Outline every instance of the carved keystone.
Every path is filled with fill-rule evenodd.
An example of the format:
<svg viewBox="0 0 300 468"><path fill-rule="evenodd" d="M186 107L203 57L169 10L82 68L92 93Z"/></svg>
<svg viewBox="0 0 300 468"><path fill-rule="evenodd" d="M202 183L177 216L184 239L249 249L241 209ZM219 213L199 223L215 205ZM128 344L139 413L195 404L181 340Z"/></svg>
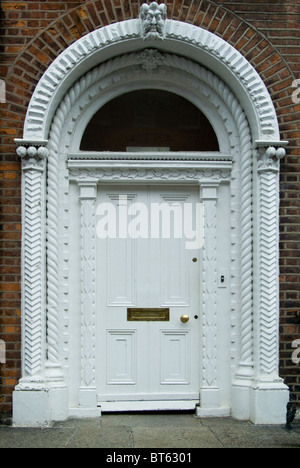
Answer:
<svg viewBox="0 0 300 468"><path fill-rule="evenodd" d="M144 40L153 39L163 39L165 31L165 24L167 17L167 5L163 4L158 5L157 2L154 2L149 5L147 4L143 4L140 11L141 29Z"/></svg>

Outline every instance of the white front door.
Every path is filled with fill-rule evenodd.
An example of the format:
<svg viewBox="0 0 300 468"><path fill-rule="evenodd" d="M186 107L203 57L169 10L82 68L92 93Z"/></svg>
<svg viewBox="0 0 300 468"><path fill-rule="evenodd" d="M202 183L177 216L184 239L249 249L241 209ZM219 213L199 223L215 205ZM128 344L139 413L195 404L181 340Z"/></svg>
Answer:
<svg viewBox="0 0 300 468"><path fill-rule="evenodd" d="M97 376L98 402L102 410L193 409L199 400L200 342L200 247L192 242L193 233L199 228L201 212L195 208L199 206L199 188L164 186L133 186L122 187L99 186L97 205Z"/></svg>

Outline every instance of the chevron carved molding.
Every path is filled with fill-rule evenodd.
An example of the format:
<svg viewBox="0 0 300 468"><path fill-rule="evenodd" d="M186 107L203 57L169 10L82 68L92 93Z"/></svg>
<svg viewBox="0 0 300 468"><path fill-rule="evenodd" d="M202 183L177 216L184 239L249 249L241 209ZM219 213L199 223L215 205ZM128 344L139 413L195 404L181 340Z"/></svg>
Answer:
<svg viewBox="0 0 300 468"><path fill-rule="evenodd" d="M277 375L278 367L279 313L279 269L278 254L279 232L279 219L278 215L279 199L279 163L286 153L284 146L266 146L262 145L257 148L259 190L259 298L260 311L258 323L259 327L259 370L262 375L272 376Z"/></svg>
<svg viewBox="0 0 300 468"><path fill-rule="evenodd" d="M108 47L117 47L122 43L139 41L143 36L150 48L154 46L151 41L163 40L167 44L171 44L176 40L182 47L191 46L191 58L194 50L198 49L209 58L209 63L221 64L223 70L229 72L234 81L243 84L243 88L254 110L255 118L259 124L257 138L265 137L276 138L279 134L276 122L274 107L267 90L258 73L242 55L228 43L214 34L206 30L187 23L166 19L166 12L163 6L153 2L152 6L141 7L141 18L112 24L96 30L86 35L71 45L54 60L41 79L37 86L29 106L24 129L24 138L44 138L47 134L55 112L54 102L56 98L57 90L63 87L65 95L74 82L73 73L78 75L77 69L93 57L93 63L102 63L96 57ZM156 23L149 28L146 17L150 14L155 17ZM115 53L111 55L119 55Z"/></svg>
<svg viewBox="0 0 300 468"><path fill-rule="evenodd" d="M27 379L34 379L42 373L45 328L44 323L44 313L43 309L44 301L44 225L44 178L45 162L48 156L48 151L45 146L34 145L30 143L25 146L18 146L17 153L22 159L23 181L23 218L24 234L22 259L23 261L23 326L24 346L23 351L24 355L23 364L24 374Z"/></svg>

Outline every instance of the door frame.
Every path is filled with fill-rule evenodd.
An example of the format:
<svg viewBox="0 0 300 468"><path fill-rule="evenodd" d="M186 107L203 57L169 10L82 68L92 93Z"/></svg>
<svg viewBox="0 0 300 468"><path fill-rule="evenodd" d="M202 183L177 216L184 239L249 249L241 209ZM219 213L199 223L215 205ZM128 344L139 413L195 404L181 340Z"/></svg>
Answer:
<svg viewBox="0 0 300 468"><path fill-rule="evenodd" d="M131 289L126 300L111 303L106 294L108 283L106 283L108 265L111 257L107 257L104 239L96 239L97 258L96 273L97 277L96 288L96 317L95 324L97 337L95 357L97 400L102 412L156 410L194 410L200 402L200 369L202 369L202 335L202 312L200 268L202 264L202 246L203 234L201 225L200 231L202 235L198 246L191 250L185 250L186 246L182 245L186 273L184 285L185 302L165 302L162 294L160 303L151 297L140 302L137 288L148 282L143 273L137 281L136 287L132 288L133 281L129 282ZM159 185L154 181L150 184L143 180L138 183L123 184L114 182L112 185L105 183L98 184L97 203L111 203L111 196L118 205L119 196L129 196L130 200L139 203L149 203L148 196L154 197L160 194L159 200L172 199L171 203L180 200L195 204L200 202L200 187L197 180L194 184L186 184L183 179L180 184L172 181L167 185L159 181ZM167 356L159 350L167 336L184 338L185 345L183 350L185 357L183 367L186 371L184 381L164 382L160 359ZM116 376L113 381L109 378L108 337L115 337L122 340L130 339L126 342L130 349L130 371L126 378L125 387L123 380L119 381ZM127 321L126 308L138 308L143 306L151 307L163 307L169 310L167 321ZM129 240L130 244L131 272L136 259L145 262L145 255L152 264L152 255L147 255L145 249L136 249ZM113 287L116 294L118 282L115 262L120 263L118 254L114 262L114 267L110 274ZM179 320L180 314L189 314L191 319L188 324L184 324ZM120 322L113 319L113 326L107 318L107 314L118 315ZM148 237L138 239L145 246L146 239L151 238L151 226L149 222ZM115 249L115 239L119 237L113 233L112 249ZM147 358L149 366L150 374L145 371ZM196 254L198 263L191 262ZM152 334L146 346L148 332ZM164 239L164 249L169 239ZM166 177L168 172L163 172L162 176ZM145 352L141 361L139 355ZM102 169L100 163L97 172ZM150 204L147 213L151 213ZM99 242L104 243L100 249ZM158 283L154 289L157 293ZM125 233L121 234L122 241ZM165 269L168 264L163 264ZM197 319L193 318L196 313Z"/></svg>
<svg viewBox="0 0 300 468"><path fill-rule="evenodd" d="M213 34L188 24L170 20L165 20L163 37L160 43L155 39L144 42L141 32L140 20L130 20L106 27L89 34L72 45L53 62L40 81L30 103L24 127L24 138L16 141L18 154L22 161L23 238L22 243L22 377L14 393L14 424L35 424L64 419L73 414L84 416L99 413L89 398L75 401L70 397L69 376L70 337L68 324L70 320L68 289L68 220L69 168L65 163L85 156L78 153L78 140L93 112L110 99L129 90L151 87L170 90L192 100L210 118L220 142L221 153L217 155L185 155L166 155L168 165L173 158L173 175L179 171L177 165L201 161L208 176L210 164L222 162L229 155L233 162L231 177L231 202L232 300L231 305L232 329L232 396L230 404L233 416L259 423L284 422L289 390L278 376L278 343L279 299L278 261L279 169L287 143L280 141L277 117L270 95L258 74L244 57L228 44ZM124 178L128 167L123 166L122 155L117 155L113 163L108 161L106 154L88 155L103 160L102 181L115 171ZM211 390L197 414L213 415L221 406ZM130 166L135 178L141 177L135 155L126 155L126 164ZM90 200L95 189L85 181L80 188L83 199ZM216 188L209 186L203 189L207 197L216 197ZM154 166L163 157L160 153L147 163ZM86 160L88 172L96 162ZM33 418L31 409L33 404L38 408ZM265 405L271 410L266 414Z"/></svg>
<svg viewBox="0 0 300 468"><path fill-rule="evenodd" d="M210 211L209 222L205 216L204 226L205 234L203 249L202 272L202 281L204 285L200 307L203 311L202 326L202 339L204 343L205 352L201 360L202 370L202 382L199 391L201 403L204 407L208 400L210 407L213 403L215 414L222 415L229 415L230 411L229 406L220 405L217 369L217 297L218 288L217 273L218 267L216 250L217 214L218 189L221 183L230 183L232 166L232 158L224 156L222 161L153 161L140 161L136 163L126 160L119 160L117 167L114 160L109 161L82 159L68 159L69 181L78 184L81 216L81 305L82 324L81 333L82 338L81 347L81 382L79 392L79 401L92 408L97 400L96 370L96 333L90 330L96 330L96 262L95 257L96 245L95 218L97 191L98 185L103 183L111 185L134 183L143 185L160 184L177 187L181 185L199 186L199 200L204 204L204 213ZM178 400L178 409L187 409L188 403ZM166 405L164 401L162 405L169 409L175 409L176 403ZM123 405L114 404L112 408L119 408ZM86 278L93 278L91 282L86 284ZM124 408L128 409L131 404L127 403ZM139 406L132 403L131 407L135 408Z"/></svg>

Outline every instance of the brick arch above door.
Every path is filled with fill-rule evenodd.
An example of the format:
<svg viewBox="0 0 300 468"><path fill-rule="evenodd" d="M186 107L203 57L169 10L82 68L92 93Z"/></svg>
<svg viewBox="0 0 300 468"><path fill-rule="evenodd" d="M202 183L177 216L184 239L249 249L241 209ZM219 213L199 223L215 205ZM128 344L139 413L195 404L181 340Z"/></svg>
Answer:
<svg viewBox="0 0 300 468"><path fill-rule="evenodd" d="M30 97L38 80L56 58L79 39L87 36L93 31L119 21L137 18L139 13L140 2L123 2L122 6L116 6L114 2L102 2L94 0L68 10L67 4L62 3L60 12L54 11L50 18L55 18L31 40L29 31L24 40L27 45L20 47L18 55L8 71L8 78L9 84L8 95L14 95L12 107L8 106L7 113L14 121L14 113L17 107L19 113L24 118ZM230 9L209 0L199 6L199 2L192 1L188 8L178 2L172 1L166 2L168 9L168 17L177 21L186 21L188 26L194 25L213 33L218 37L222 38L242 54L255 68L264 82L268 83L269 91L276 102L279 82L282 86L282 80L291 82L293 78L288 66L279 52L271 43L266 36L256 29L240 15L232 13ZM20 130L16 130L16 136L21 137ZM281 102L279 101L276 105L278 113ZM43 24L47 24L44 19Z"/></svg>
<svg viewBox="0 0 300 468"><path fill-rule="evenodd" d="M32 73L39 79L55 58L74 42L96 29L118 22L138 18L141 1L127 0L117 6L115 1L88 0L83 6L82 2L74 7L70 7L70 3L62 2L51 9L51 14L47 19L43 13L48 10L46 6L42 8L43 28L38 29L37 34L33 35L33 29L29 30L29 26L23 19L22 26L26 34L23 39L22 46L18 46L18 52L8 71L8 76L20 76L21 69L25 77L28 72L30 84ZM208 0L201 2L197 0L191 0L188 6L176 0L165 1L168 9L168 17L173 20L186 22L209 31L222 38L243 54L257 70L265 80L270 80L270 74L265 74L266 66L266 61L274 65L274 82L283 77L275 75L281 70L289 68L280 54L280 50L275 48L271 41L246 19L242 11L235 13L228 6L220 5L216 1ZM18 10L14 10L14 17L21 20L24 16L24 7L20 6ZM10 6L3 5L3 9L8 11ZM278 68L279 63L283 64L282 69ZM14 83L18 89L18 82Z"/></svg>

